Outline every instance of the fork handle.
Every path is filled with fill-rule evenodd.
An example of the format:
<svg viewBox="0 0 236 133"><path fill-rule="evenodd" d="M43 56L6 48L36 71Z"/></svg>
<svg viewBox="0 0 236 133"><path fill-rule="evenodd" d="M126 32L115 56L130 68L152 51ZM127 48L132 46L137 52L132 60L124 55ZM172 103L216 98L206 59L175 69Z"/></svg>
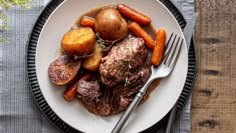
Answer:
<svg viewBox="0 0 236 133"><path fill-rule="evenodd" d="M118 122L115 126L112 131L112 133L119 133L122 128L126 122L133 111L137 106L143 97L147 90L151 82L151 80L148 80L148 81L139 91L136 95L135 97L126 110L121 117Z"/></svg>

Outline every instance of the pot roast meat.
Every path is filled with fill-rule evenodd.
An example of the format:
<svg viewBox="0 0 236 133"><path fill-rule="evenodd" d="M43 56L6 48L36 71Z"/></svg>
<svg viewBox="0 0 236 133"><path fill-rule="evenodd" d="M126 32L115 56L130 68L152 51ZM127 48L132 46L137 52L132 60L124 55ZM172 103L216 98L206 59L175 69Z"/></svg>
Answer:
<svg viewBox="0 0 236 133"><path fill-rule="evenodd" d="M95 101L99 101L99 98L102 94L100 90L99 85L97 81L94 81L88 82L84 80L80 80L77 87L78 97L83 101L88 102Z"/></svg>
<svg viewBox="0 0 236 133"><path fill-rule="evenodd" d="M146 58L148 53L144 43L144 40L142 38L130 37L116 44L116 46L113 46L111 50L108 55L103 58L102 57L102 62L100 65L99 70L101 77L101 79L102 83L108 87L112 87L116 85L125 80L124 78L126 77L125 75L130 73L131 72L144 64Z"/></svg>
<svg viewBox="0 0 236 133"><path fill-rule="evenodd" d="M98 114L105 116L109 115L111 111L110 105L107 104L104 95L105 97L105 95L101 93L101 90L99 85L97 81L92 81L88 82L83 80L80 80L77 87L78 97L79 99L89 111L93 113Z"/></svg>
<svg viewBox="0 0 236 133"><path fill-rule="evenodd" d="M141 68L134 72L128 80L131 83L127 86L125 86L122 83L112 89L112 96L111 101L113 101L111 105L112 106L112 110L111 114L115 114L120 112L126 109L128 105L132 102L134 98L139 91L147 81L149 78L151 74L151 70L147 67L141 67Z"/></svg>
<svg viewBox="0 0 236 133"><path fill-rule="evenodd" d="M92 81L88 82L83 80L79 82L77 90L79 99L90 112L104 116L108 116L114 114L116 114L126 109L132 101L139 90L147 81L151 74L150 67L144 66L146 58L148 53L146 48L144 44L144 40L140 38L131 37L126 39L112 47L111 51L102 60L102 62L99 68L99 72L101 76L101 80L102 84L100 84L96 81Z"/></svg>
<svg viewBox="0 0 236 133"><path fill-rule="evenodd" d="M120 83L115 87L107 89L108 88L104 88L102 94L98 83L96 81L92 81L88 82L82 80L78 85L78 89L77 89L79 94L78 96L80 100L84 105L90 112L104 116L108 116L114 114L116 114L126 109L135 96L138 92L141 87L145 84L150 76L150 69L147 67L140 67L140 68L133 72L129 78L128 77L128 81L131 83L124 87L124 83Z"/></svg>

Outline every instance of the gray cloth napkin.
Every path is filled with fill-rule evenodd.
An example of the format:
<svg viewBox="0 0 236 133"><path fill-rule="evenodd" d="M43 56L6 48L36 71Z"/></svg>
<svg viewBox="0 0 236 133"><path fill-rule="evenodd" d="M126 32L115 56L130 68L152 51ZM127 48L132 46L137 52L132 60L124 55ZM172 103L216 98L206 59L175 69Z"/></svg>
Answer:
<svg viewBox="0 0 236 133"><path fill-rule="evenodd" d="M10 30L5 31L0 31L0 37L6 38L9 43L0 42L0 133L56 133L59 131L49 123L41 114L35 103L27 83L28 80L26 76L26 47L29 34L41 10L49 0L34 0L31 10L27 10L19 8L13 8L9 11L5 11L8 15L8 22ZM190 133L190 118L191 96L183 110L177 116L174 124L173 133ZM193 14L194 10L194 0L170 0L184 13L186 20Z"/></svg>

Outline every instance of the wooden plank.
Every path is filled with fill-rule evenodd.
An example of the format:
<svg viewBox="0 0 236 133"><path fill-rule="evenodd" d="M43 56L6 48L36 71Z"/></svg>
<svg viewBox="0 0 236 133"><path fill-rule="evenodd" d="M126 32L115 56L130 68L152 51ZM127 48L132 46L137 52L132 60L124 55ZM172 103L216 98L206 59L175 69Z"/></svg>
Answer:
<svg viewBox="0 0 236 133"><path fill-rule="evenodd" d="M191 125L192 133L236 133L236 7L236 0L196 0L196 11L200 13L199 19L196 26L196 36L197 58L198 59L197 66L198 71L195 84L194 86L191 116Z"/></svg>

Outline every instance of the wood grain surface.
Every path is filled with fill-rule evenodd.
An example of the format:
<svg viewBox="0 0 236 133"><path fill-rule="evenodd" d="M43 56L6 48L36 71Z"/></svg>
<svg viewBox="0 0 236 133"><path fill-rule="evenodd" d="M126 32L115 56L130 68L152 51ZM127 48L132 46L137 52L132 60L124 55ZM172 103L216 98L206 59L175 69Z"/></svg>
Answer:
<svg viewBox="0 0 236 133"><path fill-rule="evenodd" d="M197 57L198 61L197 67L198 71L194 88L193 93L193 97L191 115L191 125L192 133L236 133L236 0L196 0L196 11L200 13L196 28L196 37Z"/></svg>

